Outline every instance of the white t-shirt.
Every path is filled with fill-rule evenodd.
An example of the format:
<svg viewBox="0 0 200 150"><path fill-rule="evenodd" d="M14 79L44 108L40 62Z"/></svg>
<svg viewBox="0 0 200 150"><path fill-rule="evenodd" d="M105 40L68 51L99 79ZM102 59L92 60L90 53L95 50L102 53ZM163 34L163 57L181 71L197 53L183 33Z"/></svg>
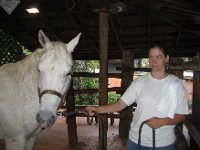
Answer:
<svg viewBox="0 0 200 150"><path fill-rule="evenodd" d="M166 78L162 79L156 79L151 76L151 74L148 74L132 82L128 89L126 91L122 96L121 99L129 106L135 102L137 103L137 105L131 125L129 133L129 139L136 143L138 142L138 137L140 124L144 121L153 117L165 118L166 116L163 114L157 111L156 106L162 96L161 94L164 89L165 85L170 80L173 75L168 75ZM169 145L173 143L174 143L176 137L175 136L174 129L175 125L165 125L155 130L156 134L156 147L165 146ZM180 79L176 80L177 88L177 107L175 113L178 114L188 114L188 108L187 99L186 95L185 88L181 82L177 82L177 81L181 81L183 80ZM149 126L145 124L142 129L141 140L141 145L148 146L152 147L152 130Z"/></svg>

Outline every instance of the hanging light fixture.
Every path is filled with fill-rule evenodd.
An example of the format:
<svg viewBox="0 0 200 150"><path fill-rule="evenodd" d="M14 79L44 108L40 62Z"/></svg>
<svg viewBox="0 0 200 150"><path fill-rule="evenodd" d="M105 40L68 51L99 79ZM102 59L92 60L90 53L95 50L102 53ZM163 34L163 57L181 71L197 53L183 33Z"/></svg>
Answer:
<svg viewBox="0 0 200 150"><path fill-rule="evenodd" d="M110 12L113 14L119 13L123 12L127 10L127 7L125 3L121 2L117 2L113 4L110 6Z"/></svg>
<svg viewBox="0 0 200 150"><path fill-rule="evenodd" d="M29 13L35 13L33 14L38 13L39 13L39 10L36 8L29 8L31 9L27 9L25 10Z"/></svg>

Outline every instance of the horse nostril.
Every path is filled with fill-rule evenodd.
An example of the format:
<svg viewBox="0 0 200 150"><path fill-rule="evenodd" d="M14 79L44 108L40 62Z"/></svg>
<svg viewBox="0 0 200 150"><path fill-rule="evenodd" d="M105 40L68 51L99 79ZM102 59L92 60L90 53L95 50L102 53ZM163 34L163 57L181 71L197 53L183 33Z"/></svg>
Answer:
<svg viewBox="0 0 200 150"><path fill-rule="evenodd" d="M46 122L41 118L40 113L37 113L36 118L37 122L40 123L40 124Z"/></svg>
<svg viewBox="0 0 200 150"><path fill-rule="evenodd" d="M40 124L45 124L43 123L47 124L44 126L50 127L54 124L56 120L56 116L48 112L44 111L37 113L36 118L37 122Z"/></svg>
<svg viewBox="0 0 200 150"><path fill-rule="evenodd" d="M36 115L36 119L39 124L41 120L40 115L38 112Z"/></svg>
<svg viewBox="0 0 200 150"><path fill-rule="evenodd" d="M39 124L40 122L40 116L38 112L36 115L36 119Z"/></svg>
<svg viewBox="0 0 200 150"><path fill-rule="evenodd" d="M53 114L51 117L47 122L48 127L50 127L55 123L56 119L56 118Z"/></svg>

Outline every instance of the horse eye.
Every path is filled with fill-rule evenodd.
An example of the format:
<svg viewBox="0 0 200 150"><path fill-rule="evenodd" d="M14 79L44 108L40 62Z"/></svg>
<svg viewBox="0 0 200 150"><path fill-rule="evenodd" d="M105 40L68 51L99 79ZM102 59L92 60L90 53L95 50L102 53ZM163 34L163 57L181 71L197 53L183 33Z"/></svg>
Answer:
<svg viewBox="0 0 200 150"><path fill-rule="evenodd" d="M65 75L67 76L71 75L71 72L70 72Z"/></svg>

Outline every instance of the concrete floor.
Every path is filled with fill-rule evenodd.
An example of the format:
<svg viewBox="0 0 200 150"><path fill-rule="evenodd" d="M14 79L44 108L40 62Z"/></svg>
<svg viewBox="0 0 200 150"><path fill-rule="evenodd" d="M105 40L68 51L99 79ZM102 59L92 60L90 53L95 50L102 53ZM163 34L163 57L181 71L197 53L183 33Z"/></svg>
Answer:
<svg viewBox="0 0 200 150"><path fill-rule="evenodd" d="M34 145L33 150L72 150L68 145L68 143L67 124L65 122L65 118L59 117L54 125L54 126L49 129L43 131L37 136L36 141ZM77 150L98 150L98 126L99 125L94 122L92 125L88 125L86 121L86 118L82 117L77 117L77 121L78 141L78 146ZM125 145L123 145L121 140L119 139L118 134L118 125L119 121L120 120L116 119L112 127L109 123L109 126L108 131L107 146L107 150L125 150ZM5 148L5 144L1 142L0 143L0 150L4 150Z"/></svg>

